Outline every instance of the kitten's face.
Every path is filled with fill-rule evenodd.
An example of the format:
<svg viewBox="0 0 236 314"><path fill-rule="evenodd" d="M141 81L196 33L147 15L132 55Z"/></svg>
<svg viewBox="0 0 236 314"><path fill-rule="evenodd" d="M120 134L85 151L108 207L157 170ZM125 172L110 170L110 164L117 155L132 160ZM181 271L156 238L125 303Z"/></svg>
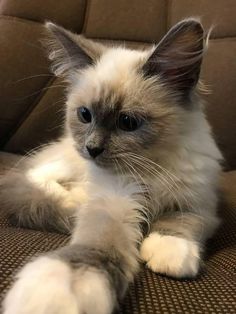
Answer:
<svg viewBox="0 0 236 314"><path fill-rule="evenodd" d="M93 161L100 166L116 168L121 166L124 172L127 169L135 171L138 166L143 166L146 158L156 161L172 151L177 144L186 111L191 110L191 101L195 86L197 82L200 68L203 43L202 39L203 35L201 25L193 20L188 20L176 25L155 49L143 52L130 50L122 48L106 48L82 39L82 45L75 42L74 35L54 26L53 33L59 39L67 53L72 50L70 62L57 64L56 72L65 72L70 77L69 81L71 87L68 95L67 108L67 130L72 135L77 150L83 157Z"/></svg>
<svg viewBox="0 0 236 314"><path fill-rule="evenodd" d="M139 161L137 156L145 156L149 158L154 158L158 151L163 150L167 143L172 143L176 135L177 119L179 109L172 105L168 98L167 91L155 80L146 80L140 70L148 53L137 52L121 49L117 49L106 52L97 65L84 71L79 80L75 80L75 84L69 94L67 116L68 127L75 141L76 148L83 157L93 160L97 164L106 167L115 166L122 161L122 168L129 167L124 163L130 163L135 157Z"/></svg>

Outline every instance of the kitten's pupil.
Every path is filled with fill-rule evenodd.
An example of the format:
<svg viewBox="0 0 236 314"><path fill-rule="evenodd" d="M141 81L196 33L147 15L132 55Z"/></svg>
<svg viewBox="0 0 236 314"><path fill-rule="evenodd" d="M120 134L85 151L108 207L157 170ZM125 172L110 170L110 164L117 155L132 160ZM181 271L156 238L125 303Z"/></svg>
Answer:
<svg viewBox="0 0 236 314"><path fill-rule="evenodd" d="M125 131L133 131L137 129L140 126L141 122L141 121L135 118L125 114L121 114L119 117L119 122L118 124L119 128Z"/></svg>
<svg viewBox="0 0 236 314"><path fill-rule="evenodd" d="M77 114L79 119L80 119L81 122L86 123L90 123L92 119L92 116L89 110L85 107L79 107L77 110Z"/></svg>

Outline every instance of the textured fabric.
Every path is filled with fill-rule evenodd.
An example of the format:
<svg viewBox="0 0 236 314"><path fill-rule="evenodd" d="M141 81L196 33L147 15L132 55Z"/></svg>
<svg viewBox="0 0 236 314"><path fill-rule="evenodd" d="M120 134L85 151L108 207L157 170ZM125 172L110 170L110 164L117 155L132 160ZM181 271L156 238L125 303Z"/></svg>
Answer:
<svg viewBox="0 0 236 314"><path fill-rule="evenodd" d="M223 222L214 239L208 242L207 247L207 253L202 271L198 278L194 280L176 280L150 272L145 266L141 266L141 271L129 289L128 294L121 307L120 314L151 314L155 313L178 314L187 313L192 314L211 313L228 314L235 313L236 309L236 278L235 274L236 256L236 171L225 173L222 177L222 189L223 195L222 202L220 206L220 214ZM64 245L68 242L69 238L61 234L43 232L12 227L8 222L4 213L0 209L0 302L13 280L14 273L27 262L30 258L41 253L52 250ZM13 165L20 157L0 153L0 169L9 164Z"/></svg>
<svg viewBox="0 0 236 314"><path fill-rule="evenodd" d="M4 216L0 215L0 271L0 286L1 300L9 285L13 279L12 276L18 268L23 266L27 260L40 253L51 250L55 249L59 246L64 245L68 240L65 236L57 234L36 231L24 229L20 229L14 228L8 225L7 221Z"/></svg>

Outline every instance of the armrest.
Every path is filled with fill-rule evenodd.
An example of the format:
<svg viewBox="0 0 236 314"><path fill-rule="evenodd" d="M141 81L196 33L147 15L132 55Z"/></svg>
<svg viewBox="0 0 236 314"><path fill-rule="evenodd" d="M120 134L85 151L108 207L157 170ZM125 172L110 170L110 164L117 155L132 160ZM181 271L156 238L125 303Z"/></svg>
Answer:
<svg viewBox="0 0 236 314"><path fill-rule="evenodd" d="M223 193L223 201L226 207L232 209L232 210L235 214L235 220L236 218L236 170L232 171L231 171L223 173L221 179L221 189Z"/></svg>

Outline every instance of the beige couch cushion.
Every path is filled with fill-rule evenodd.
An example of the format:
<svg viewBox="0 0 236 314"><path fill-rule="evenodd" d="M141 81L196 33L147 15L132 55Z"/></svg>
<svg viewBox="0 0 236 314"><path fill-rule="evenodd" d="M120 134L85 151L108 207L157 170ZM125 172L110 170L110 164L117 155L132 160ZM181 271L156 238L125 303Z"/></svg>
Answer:
<svg viewBox="0 0 236 314"><path fill-rule="evenodd" d="M0 5L0 14L11 16L15 16L21 18L43 23L47 20L55 21L57 23L69 29L79 32L81 32L82 26L83 26L87 0L69 0L63 1L59 0L22 0L18 1L14 0L1 0Z"/></svg>
<svg viewBox="0 0 236 314"><path fill-rule="evenodd" d="M94 1L89 1L85 23L83 30L86 36L94 38L98 38L113 39L150 42L159 41L166 31L166 25L167 1L163 0L150 0L145 2L142 0L121 0L117 1L103 0L92 0Z"/></svg>
<svg viewBox="0 0 236 314"><path fill-rule="evenodd" d="M222 38L227 37L236 37L236 29L235 0L197 0L198 1L190 0L168 0L169 4L168 17L168 25L170 26L175 24L180 20L189 16L201 17L204 27L208 29L213 26L215 31L212 33L212 37Z"/></svg>

